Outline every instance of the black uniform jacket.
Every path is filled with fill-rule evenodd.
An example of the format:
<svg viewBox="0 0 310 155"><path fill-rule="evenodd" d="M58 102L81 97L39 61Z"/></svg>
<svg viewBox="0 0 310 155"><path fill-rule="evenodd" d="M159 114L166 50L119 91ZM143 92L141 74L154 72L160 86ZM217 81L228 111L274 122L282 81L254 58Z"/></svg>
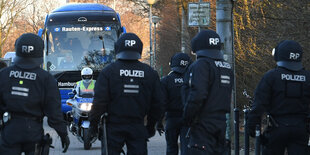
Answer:
<svg viewBox="0 0 310 155"><path fill-rule="evenodd" d="M164 106L166 114L166 118L175 117L182 117L183 109L184 107L182 103L181 96L181 90L183 83L183 74L175 72L170 72L169 75L168 75L161 79L162 88L164 97Z"/></svg>
<svg viewBox="0 0 310 155"><path fill-rule="evenodd" d="M249 126L255 126L256 124L260 124L261 117L264 112L271 115L275 119L279 121L288 125L293 125L301 122L297 121L304 121L309 113L310 95L310 72L305 70L295 71L291 71L281 67L278 67L267 72L263 77L257 86L254 96L254 103L248 117L248 122Z"/></svg>
<svg viewBox="0 0 310 155"><path fill-rule="evenodd" d="M67 135L67 131L61 108L61 102L59 90L56 84L56 81L52 75L38 67L31 69L22 69L15 65L5 68L0 71L0 107L1 117L4 112L11 112L12 118L4 128L2 132L4 136L5 141L12 144L22 142L28 142L37 141L42 138L43 132L42 120L44 116L48 116L48 124L57 131L58 135Z"/></svg>
<svg viewBox="0 0 310 155"><path fill-rule="evenodd" d="M162 107L163 101L159 78L157 72L147 65L138 61L132 61L118 60L106 67L102 70L97 80L95 87L95 94L92 109L90 115L91 126L95 126L98 124L100 117L104 112L108 112L108 123L143 123L146 115L148 116L148 123L152 121L152 126L158 120L159 120L162 113Z"/></svg>
<svg viewBox="0 0 310 155"><path fill-rule="evenodd" d="M217 139L224 139L226 124L226 118L225 114L229 113L230 109L231 99L231 95L233 83L233 73L230 64L222 60L217 60L211 59L207 57L198 57L197 61L194 62L190 67L184 78L185 80L183 92L188 93L182 96L186 96L185 102L184 115L185 120L190 123L191 128L191 143L199 144L203 144L209 139L205 137L213 136Z"/></svg>

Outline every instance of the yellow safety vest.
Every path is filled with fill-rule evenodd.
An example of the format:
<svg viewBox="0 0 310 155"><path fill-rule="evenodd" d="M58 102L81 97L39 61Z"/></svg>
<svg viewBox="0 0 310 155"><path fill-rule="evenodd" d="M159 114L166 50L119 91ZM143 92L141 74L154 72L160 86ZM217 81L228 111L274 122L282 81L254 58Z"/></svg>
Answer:
<svg viewBox="0 0 310 155"><path fill-rule="evenodd" d="M81 94L88 93L93 93L94 91L95 84L95 80L92 80L90 84L89 84L87 88L85 86L83 83L83 81L78 81L77 84L79 86L80 92Z"/></svg>

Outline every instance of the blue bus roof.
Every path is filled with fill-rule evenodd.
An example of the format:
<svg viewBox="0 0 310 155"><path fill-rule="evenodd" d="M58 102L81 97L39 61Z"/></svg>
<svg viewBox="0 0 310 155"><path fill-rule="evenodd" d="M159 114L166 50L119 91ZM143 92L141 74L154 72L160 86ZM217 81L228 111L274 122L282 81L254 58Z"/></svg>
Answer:
<svg viewBox="0 0 310 155"><path fill-rule="evenodd" d="M58 8L52 11L52 13L61 12L78 11L114 11L113 9L107 6L101 4L93 3L72 3L74 4L69 4Z"/></svg>

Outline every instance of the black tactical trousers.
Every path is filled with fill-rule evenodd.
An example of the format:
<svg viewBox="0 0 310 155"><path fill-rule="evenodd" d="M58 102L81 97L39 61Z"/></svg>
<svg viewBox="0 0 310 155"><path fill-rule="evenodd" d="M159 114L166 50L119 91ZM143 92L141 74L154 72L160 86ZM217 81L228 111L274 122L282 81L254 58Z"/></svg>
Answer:
<svg viewBox="0 0 310 155"><path fill-rule="evenodd" d="M186 148L187 148L188 140L185 136L188 128L184 126L183 125L182 118L175 117L173 118L167 118L166 121L165 131L165 135L167 146L166 154L169 155L178 155L179 146L178 143L178 139L180 136L181 147L181 155L185 154Z"/></svg>
<svg viewBox="0 0 310 155"><path fill-rule="evenodd" d="M289 126L281 125L280 123L279 127L275 128L269 129L264 133L266 140L265 144L263 144L263 154L266 155L284 155L285 149L286 149L289 155L305 155L310 153L308 147L307 147L309 136L309 135L306 130L305 126L301 125L297 126Z"/></svg>
<svg viewBox="0 0 310 155"><path fill-rule="evenodd" d="M25 155L34 155L35 149L35 144L37 143L24 143L20 144L10 145L5 144L2 138L1 137L0 144L0 154L7 155L21 155L22 151L23 153L24 151Z"/></svg>
<svg viewBox="0 0 310 155"><path fill-rule="evenodd" d="M209 140L206 140L203 147L198 145L199 146L195 146L195 144L189 144L186 153L186 155L223 155L225 150L224 145L220 146L216 145L213 144L218 143L214 140L215 139L210 136L211 137L204 137Z"/></svg>
<svg viewBox="0 0 310 155"><path fill-rule="evenodd" d="M27 155L33 155L35 150L35 144L40 142L41 138L42 138L43 134L42 122L35 121L31 119L26 118L18 119L14 119L13 117L1 131L0 148L0 154L7 155L20 155L23 151Z"/></svg>
<svg viewBox="0 0 310 155"><path fill-rule="evenodd" d="M124 145L126 144L127 150L127 155L147 155L147 136L148 134L146 129L144 125L142 124L120 124L108 123L107 126L107 133L108 151L108 155L119 155L122 151ZM102 154L105 155L105 152Z"/></svg>
<svg viewBox="0 0 310 155"><path fill-rule="evenodd" d="M223 120L214 119L210 119L206 121L201 121L198 123L193 125L191 128L189 135L189 143L187 153L186 155L223 155L223 154L225 150L225 136L226 122Z"/></svg>

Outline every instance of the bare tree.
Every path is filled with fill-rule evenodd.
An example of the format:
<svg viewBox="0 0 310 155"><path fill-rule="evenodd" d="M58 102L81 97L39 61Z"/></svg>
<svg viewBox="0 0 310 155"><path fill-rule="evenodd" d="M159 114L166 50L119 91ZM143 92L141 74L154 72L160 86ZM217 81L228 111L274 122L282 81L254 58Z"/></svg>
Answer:
<svg viewBox="0 0 310 155"><path fill-rule="evenodd" d="M149 48L150 44L149 39L149 18L148 13L149 9L148 5L143 1L145 0L116 0L115 3L115 11L120 14L122 26L126 26L127 32L131 32L137 34L143 42L143 46L142 61L146 63L149 63ZM98 4L99 3L112 7L114 3L114 0L98 0ZM156 8L152 11L156 12Z"/></svg>
<svg viewBox="0 0 310 155"><path fill-rule="evenodd" d="M30 4L30 2L26 0L0 0L0 19L1 17L0 26L0 46L1 56L3 53L3 46L8 38L8 37L11 32L13 25L17 18L25 8L27 8Z"/></svg>
<svg viewBox="0 0 310 155"><path fill-rule="evenodd" d="M20 16L20 20L24 20L26 22L25 24L30 26L32 28L32 32L35 33L37 33L40 27L41 29L44 25L45 18L47 14L52 13L50 12L61 4L57 1L43 0L32 0L32 3L25 9L23 11L22 15Z"/></svg>
<svg viewBox="0 0 310 155"><path fill-rule="evenodd" d="M160 23L159 32L159 50L157 62L160 62L162 70L164 75L168 74L170 70L168 63L172 55L177 52L184 52L190 55L191 51L191 39L195 36L198 31L198 27L188 27L187 22L188 14L187 16L188 8L188 3L194 1L190 0L173 0L175 1L167 0L161 0L159 8L159 16L163 18ZM216 26L216 0L209 1L211 5L211 22L209 27L203 27L203 29L211 29L215 30Z"/></svg>
<svg viewBox="0 0 310 155"><path fill-rule="evenodd" d="M3 40L1 46L2 55L9 51L14 51L14 45L16 38L18 38L21 34L29 32L32 33L37 33L39 28L43 28L46 14L50 13L50 12L61 4L57 1L43 0L16 0L16 6L15 12L19 12L15 15L14 20L12 19L10 24L12 24L9 30L5 28L3 28L1 32L5 34L5 38L2 34L2 40ZM18 3L19 6L17 6ZM0 26L3 27L5 26Z"/></svg>

